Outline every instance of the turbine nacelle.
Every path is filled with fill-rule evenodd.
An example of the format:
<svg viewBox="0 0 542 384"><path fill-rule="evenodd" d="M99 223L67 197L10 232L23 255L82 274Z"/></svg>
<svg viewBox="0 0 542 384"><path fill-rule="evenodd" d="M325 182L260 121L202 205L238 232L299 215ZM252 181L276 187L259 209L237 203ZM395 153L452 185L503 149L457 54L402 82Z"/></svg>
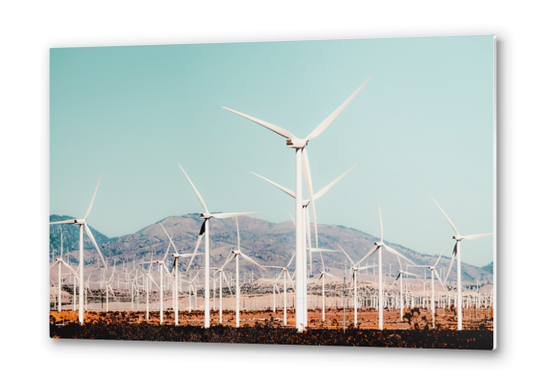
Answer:
<svg viewBox="0 0 542 384"><path fill-rule="evenodd" d="M376 241L378 242L374 242L374 245L380 247L384 246L384 243L380 241Z"/></svg>
<svg viewBox="0 0 542 384"><path fill-rule="evenodd" d="M292 138L288 138L286 141L287 147L290 148L302 149L306 147L308 143L308 140L304 139Z"/></svg>
<svg viewBox="0 0 542 384"><path fill-rule="evenodd" d="M453 238L451 239L457 240L455 241L460 241L464 238L463 237L459 235L455 235L451 237Z"/></svg>
<svg viewBox="0 0 542 384"><path fill-rule="evenodd" d="M206 212L202 213L200 213L200 217L204 219L209 219L213 216L210 213Z"/></svg>

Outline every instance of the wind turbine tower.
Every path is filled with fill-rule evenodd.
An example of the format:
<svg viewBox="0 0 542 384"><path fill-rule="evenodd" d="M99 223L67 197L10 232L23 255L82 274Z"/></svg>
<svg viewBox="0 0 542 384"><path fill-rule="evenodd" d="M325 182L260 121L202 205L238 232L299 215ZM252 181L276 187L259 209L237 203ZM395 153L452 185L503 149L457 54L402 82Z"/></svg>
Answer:
<svg viewBox="0 0 542 384"><path fill-rule="evenodd" d="M286 144L288 148L294 148L296 152L295 174L296 174L295 186L296 240L296 269L297 273L296 284L296 327L299 333L305 330L306 324L303 325L306 311L305 292L306 294L306 278L306 255L303 251L304 246L303 215L302 180L302 174L305 173L306 182L312 209L315 227L315 238L316 236L316 221L315 208L310 179L310 171L308 167L308 159L306 151L306 147L309 141L321 134L338 115L351 101L367 83L371 77L369 77L355 92L305 138L301 140L287 130L276 125L261 120L237 111L224 107L223 108L254 122L286 138Z"/></svg>

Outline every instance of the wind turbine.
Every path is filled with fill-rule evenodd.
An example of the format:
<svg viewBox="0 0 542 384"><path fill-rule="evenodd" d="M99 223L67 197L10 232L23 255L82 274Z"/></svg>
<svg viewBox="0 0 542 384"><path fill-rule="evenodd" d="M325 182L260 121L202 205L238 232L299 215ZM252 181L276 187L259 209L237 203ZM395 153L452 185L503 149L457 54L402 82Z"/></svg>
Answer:
<svg viewBox="0 0 542 384"><path fill-rule="evenodd" d="M106 283L105 289L106 291L106 312L108 312L109 294L109 289L113 295L114 299L115 297L115 295L113 290L110 284L114 277L116 265L116 260L114 263L113 271L109 279Z"/></svg>
<svg viewBox="0 0 542 384"><path fill-rule="evenodd" d="M78 269L76 270L74 270L70 265L71 271L70 273L72 277L73 275L73 293L72 297L73 301L73 311L75 312L77 308L77 287L76 280L78 280Z"/></svg>
<svg viewBox="0 0 542 384"><path fill-rule="evenodd" d="M309 220L308 206L311 200L303 199L302 204L304 223L303 227L306 231L308 248L309 248L309 253L310 271L312 274L312 253L317 251L312 250L311 243L310 223ZM356 165L354 165L340 176L318 192L313 195L313 201L315 201L322 196L333 186L351 171ZM268 179L253 172L251 173L273 185L295 199L296 197L296 193ZM292 217L292 220L295 226L295 221ZM318 249L318 244L316 241L316 246ZM315 238L317 242L317 235Z"/></svg>
<svg viewBox="0 0 542 384"><path fill-rule="evenodd" d="M240 304L240 299L239 276L239 256L261 268L265 271L267 269L243 253L241 252L240 243L240 238L238 222L237 217L235 217L236 221L237 231L238 245L237 249L233 249L231 252L231 255L227 261L229 262L235 259L236 263L236 327L239 327L240 318L239 314ZM225 267L227 263L223 266Z"/></svg>
<svg viewBox="0 0 542 384"><path fill-rule="evenodd" d="M167 258L171 243L168 243L168 246L165 254L163 259L161 260L152 261L148 262L143 262L140 264L157 264L159 265L160 273L160 325L162 325L163 321L163 271L164 269L169 276L169 272L165 267L164 261Z"/></svg>
<svg viewBox="0 0 542 384"><path fill-rule="evenodd" d="M209 260L210 258L209 253L210 249L209 244L209 228L208 223L211 218L216 218L218 219L234 217L245 215L261 213L261 212L224 213L211 214L208 209L202 197L182 167L178 164L191 185L205 211L206 212L200 213L200 217L204 219L204 221L201 227L195 249L194 254L196 253L203 235L205 235L205 246L204 289L205 294L204 303L204 328L210 328L210 302L209 285L210 271Z"/></svg>
<svg viewBox="0 0 542 384"><path fill-rule="evenodd" d="M326 276L337 278L337 277L325 271L325 268L323 263L322 265L322 269L317 280L313 285L313 288L322 278L322 322L326 321L325 320L325 276L328 275Z"/></svg>
<svg viewBox="0 0 542 384"><path fill-rule="evenodd" d="M218 280L219 278L219 324L222 324L222 307L223 309L222 302L222 280L224 280L228 286L230 290L230 294L232 294L231 289L227 280L224 273L224 269L229 262L232 254L230 251L230 255L226 258L226 260L222 266L218 268L212 268L216 270L215 274L218 273L219 275Z"/></svg>
<svg viewBox="0 0 542 384"><path fill-rule="evenodd" d="M462 330L462 298L461 275L460 252L460 243L463 239L467 240L471 240L493 235L492 233L463 236L460 235L456 227L451 220L444 211L435 200L431 196L431 198L443 214L456 234L452 237L456 242L452 254L452 258L445 280L446 282L449 275L455 256L457 255L457 296L458 324L458 330Z"/></svg>
<svg viewBox="0 0 542 384"><path fill-rule="evenodd" d="M406 260L408 262L414 264L413 262L392 248L383 243L383 226L380 205L378 201L379 214L380 220L380 233L381 237L380 241L374 242L374 246L361 260L356 263L356 266L360 264L368 257L378 250L378 269L379 291L378 298L379 320L379 329L383 331L383 293L382 270L382 248L384 248L391 253Z"/></svg>
<svg viewBox="0 0 542 384"><path fill-rule="evenodd" d="M92 294L92 291L90 287L90 278L93 272L92 270L92 272L88 274L86 283L85 284L84 288L85 294L84 292L85 302L85 309L88 309L88 295L89 293Z"/></svg>
<svg viewBox="0 0 542 384"><path fill-rule="evenodd" d="M418 277L420 277L421 276L402 270L400 267L400 269L397 276L395 280L400 279L400 319L402 322L403 318L404 311L403 294L403 275L410 275Z"/></svg>
<svg viewBox="0 0 542 384"><path fill-rule="evenodd" d="M150 273L151 268L152 264L152 257L151 259L151 263L149 263L149 267L148 271L143 273L144 283L145 281L146 299L146 319L148 322L149 318L149 293L150 295L149 289L151 286L151 281L154 283L157 288L160 288L158 284L155 282Z"/></svg>
<svg viewBox="0 0 542 384"><path fill-rule="evenodd" d="M59 257L55 259L54 263L52 264L50 268L52 268L58 265L58 312L62 311L61 288L61 268L62 264L66 265L72 272L70 273L76 273L76 271L68 264L63 260L63 236L62 227L61 229L61 246L60 255Z"/></svg>
<svg viewBox="0 0 542 384"><path fill-rule="evenodd" d="M195 310L197 310L197 291L194 286L194 282L197 278L199 274L200 271L198 270L195 276L189 280L188 281L187 280L189 289L188 294L188 299L189 311L190 313L192 309L191 300L191 296L190 292L194 293L195 303Z"/></svg>
<svg viewBox="0 0 542 384"><path fill-rule="evenodd" d="M352 271L354 288L354 326L357 326L357 316L358 312L357 307L358 302L357 299L357 271L360 271L375 267L377 265L370 265L362 267L357 267L356 265L350 257L339 244L339 247L346 256L350 262L351 264L350 270Z"/></svg>
<svg viewBox="0 0 542 384"><path fill-rule="evenodd" d="M432 289L431 298L432 321L432 327L435 328L435 313L434 282L434 276L436 275L441 285L445 292L447 291L447 290L442 281L439 275L436 267L440 260L443 253L443 251L442 250L437 260L434 265L415 265L418 267L428 269L431 271L431 291Z"/></svg>
<svg viewBox="0 0 542 384"><path fill-rule="evenodd" d="M313 212L315 231L316 237L316 219L314 202L312 190L312 182L310 182L310 170L308 166L308 158L306 152L306 147L309 141L315 138L322 133L367 83L371 77L369 77L355 92L321 123L304 139L300 139L287 130L275 125L234 110L224 107L223 108L254 122L286 138L286 143L288 148L294 148L296 151L296 187L295 191L296 207L296 269L298 276L296 280L296 327L298 332L302 332L305 328L303 324L306 311L305 294L307 289L302 286L307 282L302 277L306 272L306 263L304 259L303 248L304 237L303 230L303 213L302 208L303 204L302 193L302 173L304 174Z"/></svg>
<svg viewBox="0 0 542 384"><path fill-rule="evenodd" d="M174 243L165 228L164 228L160 222L160 225L166 234L169 240L169 242L174 248L175 252L171 255L174 259L173 269L174 287L174 292L175 292L172 296L173 303L173 307L175 314L175 325L178 326L178 315L179 307L178 309L179 277L179 258L185 258L190 257L192 258L197 255L201 255L201 253L179 254L177 249Z"/></svg>
<svg viewBox="0 0 542 384"><path fill-rule="evenodd" d="M306 266L306 254L307 246L308 244L310 272L312 275L312 254L315 252L322 252L326 251L331 252L337 252L339 251L318 249L318 239L315 227L315 233L316 249L312 248L311 241L310 223L308 207L311 201L303 199L302 205L303 215L303 229L306 236L306 242L303 240L303 252L304 256L303 261L304 269ZM312 196L312 200L313 202L323 195L333 186L354 168L357 165L354 165L331 183ZM252 172L256 176L268 182L292 197L296 198L296 193L264 177ZM307 298L306 269L305 269L303 275L304 282L301 284L304 290L303 297L303 302L307 304ZM307 324L308 318L307 310L309 305L305 305L305 310L303 314L303 320L302 324ZM308 171L308 159L307 161L307 169L304 169L305 175ZM295 219L291 218L295 226ZM311 183L309 174L309 183Z"/></svg>
<svg viewBox="0 0 542 384"><path fill-rule="evenodd" d="M287 276L288 276L292 282L292 280L291 276L289 274L288 269L290 266L295 256L295 251L286 267L274 266L267 266L267 268L276 268L281 270L275 281L273 282L274 286L277 280L280 279L281 275L283 276L284 292L284 308L283 306L284 312L284 324L286 327L287 323Z"/></svg>
<svg viewBox="0 0 542 384"><path fill-rule="evenodd" d="M81 325L84 321L84 306L83 308L84 282L83 274L84 266L84 259L83 252L84 254L83 241L83 226L86 232L102 259L102 260L107 271L107 266L93 235L87 224L87 218L91 211L96 195L100 183L101 175L100 175L94 194L86 213L83 219L73 219L55 222L51 222L50 225L59 224L68 224L79 225L79 254L80 258L79 263L79 285L80 283L79 292L80 296L79 305L79 314L78 318Z"/></svg>

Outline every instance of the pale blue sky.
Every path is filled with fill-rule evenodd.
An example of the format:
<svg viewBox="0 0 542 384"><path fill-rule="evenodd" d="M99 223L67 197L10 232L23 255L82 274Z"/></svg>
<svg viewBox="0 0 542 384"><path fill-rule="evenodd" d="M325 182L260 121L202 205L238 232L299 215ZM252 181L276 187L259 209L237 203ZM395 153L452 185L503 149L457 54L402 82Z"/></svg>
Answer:
<svg viewBox="0 0 542 384"><path fill-rule="evenodd" d="M167 216L201 211L201 207L177 162L184 167L212 211L264 211L256 217L274 222L289 221L287 209L294 213L294 200L249 173L254 171L293 190L295 151L286 147L283 137L221 108L226 106L286 128L301 138L307 135L370 76L374 77L323 134L311 141L307 148L316 192L354 164L358 166L316 203L319 224L341 224L375 235L379 233L377 197L381 203L386 240L429 254L439 253L445 243L448 256L453 245L452 230L429 196L434 196L456 225L462 235L493 232L493 36L484 36L210 44L51 49L51 120L50 125L51 213L83 217L101 171L102 180L89 223L109 237L132 233ZM462 261L482 266L493 260L493 241L492 237L462 243Z"/></svg>

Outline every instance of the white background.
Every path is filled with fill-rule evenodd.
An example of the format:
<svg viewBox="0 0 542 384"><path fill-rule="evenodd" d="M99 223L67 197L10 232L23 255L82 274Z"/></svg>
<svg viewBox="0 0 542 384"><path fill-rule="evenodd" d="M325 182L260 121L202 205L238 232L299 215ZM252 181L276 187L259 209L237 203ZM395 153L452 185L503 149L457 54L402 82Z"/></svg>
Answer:
<svg viewBox="0 0 542 384"><path fill-rule="evenodd" d="M2 287L0 325L2 353L1 368L3 382L58 382L57 377L74 382L139 382L161 379L237 382L269 382L303 380L334 382L345 380L391 382L493 382L509 379L535 382L538 363L540 307L529 306L539 291L540 252L535 248L539 245L541 108L540 2L531 1L380 1L371 3L356 1L223 1L187 2L161 1L145 2L132 0L79 2L67 1L35 1L3 2L0 6L0 51L1 203ZM51 341L48 336L47 246L48 236L48 49L52 47L318 39L448 35L459 34L494 34L498 36L499 88L498 208L499 316L498 350L491 352L412 350L390 350L370 348L222 345L84 341Z"/></svg>

